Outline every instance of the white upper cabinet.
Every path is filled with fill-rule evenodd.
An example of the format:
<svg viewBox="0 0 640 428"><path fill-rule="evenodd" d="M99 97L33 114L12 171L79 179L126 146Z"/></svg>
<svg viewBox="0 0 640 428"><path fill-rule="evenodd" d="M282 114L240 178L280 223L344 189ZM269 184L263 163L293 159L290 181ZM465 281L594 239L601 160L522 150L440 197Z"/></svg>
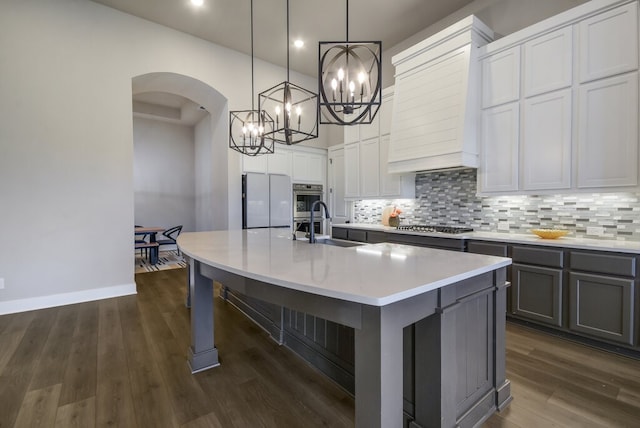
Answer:
<svg viewBox="0 0 640 428"><path fill-rule="evenodd" d="M482 60L482 107L486 108L518 100L520 96L520 45L488 57Z"/></svg>
<svg viewBox="0 0 640 428"><path fill-rule="evenodd" d="M313 183L322 184L325 182L326 160L326 156L314 153L302 152L297 152L293 152L293 168L292 181L298 183Z"/></svg>
<svg viewBox="0 0 640 428"><path fill-rule="evenodd" d="M524 44L524 96L528 97L571 86L572 82L572 40L573 34L572 27L568 26L532 40Z"/></svg>
<svg viewBox="0 0 640 428"><path fill-rule="evenodd" d="M524 103L521 158L522 158L522 186L523 190L562 189L567 189L571 187L571 152L572 136L571 121L572 105L571 88L526 99Z"/></svg>
<svg viewBox="0 0 640 428"><path fill-rule="evenodd" d="M359 125L359 141L347 143L347 138L353 138L352 126L345 126L344 164L345 198L350 199L381 198L415 198L415 173L389 174L388 169L388 158L390 137L391 115L394 93L394 86L382 90L382 104L372 124L364 125Z"/></svg>
<svg viewBox="0 0 640 428"><path fill-rule="evenodd" d="M592 17L579 23L580 48L579 52L580 64L580 82L584 83L588 81L634 70L638 68L638 3L634 1L628 4Z"/></svg>
<svg viewBox="0 0 640 428"><path fill-rule="evenodd" d="M360 143L359 156L360 182L360 196L364 198L371 197L375 197L379 196L379 138L364 140Z"/></svg>
<svg viewBox="0 0 640 428"><path fill-rule="evenodd" d="M592 82L580 87L579 100L578 188L600 188L638 185L638 72Z"/></svg>
<svg viewBox="0 0 640 428"><path fill-rule="evenodd" d="M242 162L243 172L267 173L268 166L267 164L268 154L262 154L264 155L252 156L242 155Z"/></svg>
<svg viewBox="0 0 640 428"><path fill-rule="evenodd" d="M415 174L390 174L388 171L388 157L390 138L390 134L385 134L380 136L380 165L379 169L380 181L380 196L387 198L407 198L411 199L415 198Z"/></svg>
<svg viewBox="0 0 640 428"><path fill-rule="evenodd" d="M326 168L327 158L326 151L321 149L298 146L293 147L276 144L274 149L274 153L251 157L252 156L242 156L242 169L244 173L249 172L261 173L282 174L290 176L293 182L305 183L326 184Z"/></svg>
<svg viewBox="0 0 640 428"><path fill-rule="evenodd" d="M382 102L378 113L379 119L379 132L381 136L390 134L391 130L391 126L393 105L393 93L394 87L384 89L382 96Z"/></svg>
<svg viewBox="0 0 640 428"><path fill-rule="evenodd" d="M344 143L347 144L355 142L358 142L360 139L360 126L356 124L354 125L350 125L344 126Z"/></svg>
<svg viewBox="0 0 640 428"><path fill-rule="evenodd" d="M519 132L519 102L515 102L483 110L482 115L482 132L483 150L481 154L481 163L478 172L478 184L480 192L497 192L518 191L518 186Z"/></svg>
<svg viewBox="0 0 640 428"><path fill-rule="evenodd" d="M334 146L328 150L329 163L328 167L329 207L332 219L334 223L343 223L349 219L349 215L348 206L345 200L345 164L344 149L342 145L338 147Z"/></svg>
<svg viewBox="0 0 640 428"><path fill-rule="evenodd" d="M360 197L360 188L359 157L360 143L355 143L353 144L345 144L344 149L344 162L345 170L344 175L345 179L344 196L346 198L356 198Z"/></svg>
<svg viewBox="0 0 640 428"><path fill-rule="evenodd" d="M288 150L279 150L275 148L274 153L267 155L262 156L268 159L268 172L274 174L282 174L290 176L292 175L292 152Z"/></svg>
<svg viewBox="0 0 640 428"><path fill-rule="evenodd" d="M483 194L517 194L562 193L586 191L636 191L640 189L639 169L640 159L638 121L639 114L638 71L638 0L599 0L588 2L482 47L478 53L483 69L481 160L478 172L478 193ZM518 84L521 90L517 96Z"/></svg>
<svg viewBox="0 0 640 428"><path fill-rule="evenodd" d="M373 138L378 138L379 134L380 111L378 111L371 124L365 124L359 125L359 137L361 141L367 140Z"/></svg>

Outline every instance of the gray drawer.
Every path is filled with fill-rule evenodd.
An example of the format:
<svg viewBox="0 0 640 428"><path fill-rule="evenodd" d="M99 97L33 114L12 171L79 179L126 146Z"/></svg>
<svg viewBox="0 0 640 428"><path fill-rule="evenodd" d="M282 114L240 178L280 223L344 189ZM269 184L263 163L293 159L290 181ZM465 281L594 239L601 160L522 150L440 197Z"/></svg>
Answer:
<svg viewBox="0 0 640 428"><path fill-rule="evenodd" d="M570 256L570 266L571 270L575 270L631 277L636 277L636 258L633 256L618 254L606 254L579 252L573 251Z"/></svg>
<svg viewBox="0 0 640 428"><path fill-rule="evenodd" d="M354 241L362 242L366 242L367 240L367 231L363 230L348 229L348 239Z"/></svg>
<svg viewBox="0 0 640 428"><path fill-rule="evenodd" d="M341 228L333 226L331 231L332 233L332 237L336 239L348 239L348 229L344 228Z"/></svg>
<svg viewBox="0 0 640 428"><path fill-rule="evenodd" d="M467 245L467 251L473 253L488 255L507 257L507 245L503 244L491 243L479 241L469 241Z"/></svg>
<svg viewBox="0 0 640 428"><path fill-rule="evenodd" d="M514 263L520 263L532 265L536 265L559 268L563 268L563 251L554 249L540 248L513 246L512 251L512 259Z"/></svg>

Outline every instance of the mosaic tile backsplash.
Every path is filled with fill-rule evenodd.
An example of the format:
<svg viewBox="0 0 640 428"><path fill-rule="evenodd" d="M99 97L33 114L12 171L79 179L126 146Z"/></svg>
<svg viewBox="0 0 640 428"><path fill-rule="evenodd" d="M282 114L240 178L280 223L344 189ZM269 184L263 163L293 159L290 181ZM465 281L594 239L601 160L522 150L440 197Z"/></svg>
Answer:
<svg viewBox="0 0 640 428"><path fill-rule="evenodd" d="M615 193L482 197L476 196L476 169L462 169L458 170L424 173L416 175L416 200L365 200L355 201L353 207L354 223L380 223L383 208L390 205L402 208L401 224L466 225L478 231L513 233L528 233L531 228L563 228L571 231L571 236L578 237L640 241L640 193Z"/></svg>

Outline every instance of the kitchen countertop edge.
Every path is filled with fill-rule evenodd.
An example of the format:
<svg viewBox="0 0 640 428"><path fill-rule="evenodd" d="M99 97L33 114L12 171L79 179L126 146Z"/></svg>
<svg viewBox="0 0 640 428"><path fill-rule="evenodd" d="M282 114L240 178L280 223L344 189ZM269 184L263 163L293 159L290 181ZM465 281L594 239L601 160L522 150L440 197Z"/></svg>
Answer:
<svg viewBox="0 0 640 428"><path fill-rule="evenodd" d="M394 227L386 226L379 224L351 223L344 224L333 224L332 227L338 227L377 231L400 234L406 234L418 236L426 236L453 239L482 240L481 241L501 242L509 244L522 244L577 249L640 254L640 242L632 241L606 240L583 238L578 238L567 236L555 239L546 239L540 238L532 234L520 234L493 232L476 231L459 234L435 233L404 231L398 230Z"/></svg>

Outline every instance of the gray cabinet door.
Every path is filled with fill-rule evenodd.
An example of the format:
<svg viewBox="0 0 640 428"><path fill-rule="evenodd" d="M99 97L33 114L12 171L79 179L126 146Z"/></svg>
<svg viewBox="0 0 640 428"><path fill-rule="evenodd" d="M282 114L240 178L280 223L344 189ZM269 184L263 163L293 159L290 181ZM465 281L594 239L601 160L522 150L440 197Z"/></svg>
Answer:
<svg viewBox="0 0 640 428"><path fill-rule="evenodd" d="M630 345L634 345L633 322L633 311L634 281L630 279L623 279L597 275L571 272L569 277L570 287L570 329L574 331L605 339Z"/></svg>
<svg viewBox="0 0 640 428"><path fill-rule="evenodd" d="M513 315L558 327L562 327L562 270L517 264L512 264L512 276L511 311Z"/></svg>

